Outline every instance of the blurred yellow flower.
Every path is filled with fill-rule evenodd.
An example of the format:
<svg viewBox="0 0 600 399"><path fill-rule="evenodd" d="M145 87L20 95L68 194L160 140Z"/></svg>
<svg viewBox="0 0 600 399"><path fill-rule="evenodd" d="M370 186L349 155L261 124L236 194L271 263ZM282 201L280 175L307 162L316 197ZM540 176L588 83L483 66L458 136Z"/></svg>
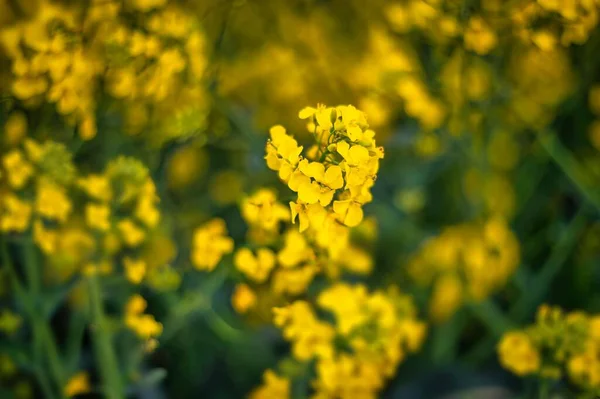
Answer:
<svg viewBox="0 0 600 399"><path fill-rule="evenodd" d="M81 371L71 377L67 383L64 388L64 395L70 398L79 395L85 394L91 392L91 386L88 373L84 371Z"/></svg>

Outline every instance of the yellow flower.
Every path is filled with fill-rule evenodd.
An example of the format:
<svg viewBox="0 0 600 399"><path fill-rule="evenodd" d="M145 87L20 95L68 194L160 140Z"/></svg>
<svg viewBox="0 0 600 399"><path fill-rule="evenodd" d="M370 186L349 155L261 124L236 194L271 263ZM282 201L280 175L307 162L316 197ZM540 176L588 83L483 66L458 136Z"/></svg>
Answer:
<svg viewBox="0 0 600 399"><path fill-rule="evenodd" d="M238 284L235 288L232 297L232 305L236 312L241 313L246 313L250 309L256 305L257 297L253 290L246 284Z"/></svg>
<svg viewBox="0 0 600 399"><path fill-rule="evenodd" d="M291 385L289 379L279 376L271 370L266 370L263 375L263 384L250 393L249 399L286 399L290 397L291 391Z"/></svg>
<svg viewBox="0 0 600 399"><path fill-rule="evenodd" d="M84 140L90 140L96 136L97 132L96 121L94 115L86 115L83 119L79 125L79 136Z"/></svg>
<svg viewBox="0 0 600 399"><path fill-rule="evenodd" d="M429 308L429 313L432 320L438 323L441 323L449 319L463 303L463 292L464 288L458 277L450 274L442 277L435 283Z"/></svg>
<svg viewBox="0 0 600 399"><path fill-rule="evenodd" d="M110 227L110 208L106 205L99 205L91 203L86 204L85 212L86 222L89 227L104 232L108 231Z"/></svg>
<svg viewBox="0 0 600 399"><path fill-rule="evenodd" d="M140 338L146 340L159 336L162 332L163 328L162 324L156 321L152 315L144 314L147 304L143 297L136 293L135 295L131 296L125 306L125 325L135 333Z"/></svg>
<svg viewBox="0 0 600 399"><path fill-rule="evenodd" d="M130 316L126 318L126 323L127 327L134 331L139 338L146 340L162 335L163 328L162 324L156 321L152 315L143 314L141 315Z"/></svg>
<svg viewBox="0 0 600 399"><path fill-rule="evenodd" d="M199 270L212 271L217 265L223 256L233 251L233 240L226 236L227 232L225 222L220 219L213 219L195 230L193 240L191 259L194 266Z"/></svg>
<svg viewBox="0 0 600 399"><path fill-rule="evenodd" d="M539 47L542 51L549 51L554 49L557 44L558 40L553 33L547 30L541 30L534 33L531 38L532 42Z"/></svg>
<svg viewBox="0 0 600 399"><path fill-rule="evenodd" d="M96 262L89 262L83 265L82 269L82 273L87 276L102 275L106 275L110 274L113 270L113 266L111 262L107 260Z"/></svg>
<svg viewBox="0 0 600 399"><path fill-rule="evenodd" d="M285 337L292 342L292 352L297 359L304 361L309 360L316 356L321 356L326 357L331 356L333 340L335 333L334 329L327 323L318 320L311 306L305 301L298 300L285 307L273 309L274 317L274 324L282 329Z"/></svg>
<svg viewBox="0 0 600 399"><path fill-rule="evenodd" d="M249 225L256 225L264 229L271 231L276 230L280 222L289 219L289 212L283 204L277 202L277 195L273 190L267 189L260 189L255 193L242 201L241 212L244 219Z"/></svg>
<svg viewBox="0 0 600 399"><path fill-rule="evenodd" d="M10 231L23 232L28 228L30 219L31 218L32 208L27 202L21 201L18 197L13 194L6 194L3 199L4 213L0 215L0 229L5 232L12 232Z"/></svg>
<svg viewBox="0 0 600 399"><path fill-rule="evenodd" d="M268 277L275 264L276 259L274 254L270 249L264 248L259 248L256 252L256 256L253 255L250 249L246 248L241 248L235 253L234 260L234 265L249 278L259 283L264 282Z"/></svg>
<svg viewBox="0 0 600 399"><path fill-rule="evenodd" d="M107 177L100 175L90 175L85 178L79 179L78 184L87 195L94 199L99 200L105 202L110 201L112 197L112 192L109 179Z"/></svg>
<svg viewBox="0 0 600 399"><path fill-rule="evenodd" d="M292 221L295 225L296 217L299 219L299 232L304 232L310 225L315 229L319 229L323 224L327 215L327 211L325 209L320 203L310 204L306 204L299 201L297 202L290 202L291 215Z"/></svg>
<svg viewBox="0 0 600 399"><path fill-rule="evenodd" d="M272 280L272 289L274 293L279 295L286 294L296 296L305 293L312 281L319 271L319 270L314 264L306 264L308 265L301 266L291 269L279 269L274 272Z"/></svg>
<svg viewBox="0 0 600 399"><path fill-rule="evenodd" d="M36 212L40 215L50 220L55 220L62 223L66 221L72 210L72 204L63 188L55 184L45 180L41 180L38 185L36 200Z"/></svg>
<svg viewBox="0 0 600 399"><path fill-rule="evenodd" d="M522 376L537 372L540 367L540 355L527 334L518 331L506 333L503 337L498 345L498 352L502 366L508 369L517 375Z"/></svg>
<svg viewBox="0 0 600 399"><path fill-rule="evenodd" d="M139 227L130 219L125 219L120 221L117 226L121 234L123 241L127 246L132 247L137 247L145 240L146 236L145 232Z"/></svg>
<svg viewBox="0 0 600 399"><path fill-rule="evenodd" d="M32 165L25 159L21 151L17 150L13 150L5 155L2 160L2 164L6 170L8 181L12 188L17 189L22 189L34 172Z"/></svg>
<svg viewBox="0 0 600 399"><path fill-rule="evenodd" d="M70 398L79 395L89 393L91 390L91 386L88 373L84 371L78 373L71 377L64 388L64 395Z"/></svg>
<svg viewBox="0 0 600 399"><path fill-rule="evenodd" d="M336 150L346 161L349 165L353 166L357 166L368 161L370 158L368 149L361 145L354 145L350 146L347 142L343 141L336 145Z"/></svg>
<svg viewBox="0 0 600 399"><path fill-rule="evenodd" d="M156 199L150 196L142 196L138 201L135 213L136 218L146 225L148 228L152 228L156 226L160 219L160 212L155 204Z"/></svg>
<svg viewBox="0 0 600 399"><path fill-rule="evenodd" d="M283 181L287 181L293 170L300 160L300 155L302 151L303 147L298 145L297 141L286 133L285 128L279 125L270 128L271 139L267 144L267 154L265 157L268 166L273 170L279 171L279 176Z"/></svg>
<svg viewBox="0 0 600 399"><path fill-rule="evenodd" d="M16 111L11 113L4 127L5 136L5 140L8 145L13 146L17 145L26 136L27 132L27 120L25 114L18 111Z"/></svg>
<svg viewBox="0 0 600 399"><path fill-rule="evenodd" d="M33 227L33 234L34 240L37 244L40 249L46 254L52 254L56 251L58 236L58 232L45 228L43 222L39 220L35 220Z"/></svg>
<svg viewBox="0 0 600 399"><path fill-rule="evenodd" d="M284 245L277 255L277 259L281 266L285 268L292 268L304 262L310 262L314 260L315 256L313 249L309 245L304 235L300 234L300 232L290 229L285 233L284 240Z"/></svg>
<svg viewBox="0 0 600 399"><path fill-rule="evenodd" d="M363 217L363 212L361 206L357 203L351 200L345 200L343 201L334 201L333 205L333 209L335 213L339 216L341 220L346 226L350 227L354 227L358 225L362 221Z"/></svg>
<svg viewBox="0 0 600 399"><path fill-rule="evenodd" d="M143 279L146 273L146 263L142 260L135 260L128 257L123 258L123 266L125 271L125 275L128 281L134 284L139 284Z"/></svg>
<svg viewBox="0 0 600 399"><path fill-rule="evenodd" d="M497 37L495 33L483 19L478 16L474 16L469 21L467 29L464 34L465 47L475 52L480 55L484 55L490 52L497 44Z"/></svg>

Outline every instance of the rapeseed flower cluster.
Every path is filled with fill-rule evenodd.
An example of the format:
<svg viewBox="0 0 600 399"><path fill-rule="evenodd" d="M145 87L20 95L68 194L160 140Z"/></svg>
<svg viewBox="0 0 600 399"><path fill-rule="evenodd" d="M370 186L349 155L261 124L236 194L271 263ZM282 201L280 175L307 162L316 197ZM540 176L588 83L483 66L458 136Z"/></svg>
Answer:
<svg viewBox="0 0 600 399"><path fill-rule="evenodd" d="M503 287L515 271L520 261L520 247L518 241L502 218L493 218L481 223L474 223L447 227L438 235L426 241L420 249L410 260L407 266L408 273L415 283L431 290L429 309L430 318L436 322L443 322L452 316L464 303L482 301Z"/></svg>
<svg viewBox="0 0 600 399"><path fill-rule="evenodd" d="M520 376L534 375L540 378L555 380L566 378L582 391L596 396L600 390L600 317L579 311L565 313L561 308L543 305L538 310L535 323L523 329L507 332L500 341L497 348L500 361L503 367Z"/></svg>
<svg viewBox="0 0 600 399"><path fill-rule="evenodd" d="M377 147L374 138L375 132L369 129L365 115L353 106L328 107L321 105L316 108L308 107L300 111L299 118L309 120L308 130L313 134L316 144L304 158L302 154L303 147L298 145L295 139L287 134L284 128L278 125L270 129L271 139L267 145L265 158L270 169L277 171L281 180L287 184L290 189L298 194L298 200L290 203L293 222L298 217L300 225L299 232L305 231L310 225L313 229L320 229L328 218L334 217L340 222L349 227L357 226L363 219L362 205L371 201L372 197L370 189L374 183L379 166L379 161L384 155L382 147Z"/></svg>
<svg viewBox="0 0 600 399"><path fill-rule="evenodd" d="M241 202L241 214L249 226L248 239L254 246L238 248L234 256L234 265L248 283L258 286L269 285L276 296L289 295L294 296L303 295L318 274L337 279L343 271L358 274L365 274L371 271L372 261L362 250L351 243L349 228L359 225L363 219L362 206L372 200L370 190L375 182L379 161L383 156L383 148L376 147L373 130L369 130L365 115L353 106L326 107L304 108L298 116L302 119L309 119L309 128L316 143L303 155L303 147L279 125L271 128L265 159L269 168L278 172L278 176L298 197L289 203L289 208L279 202L275 190L261 188ZM251 285L244 284L237 287L233 299L237 309L244 312L256 304Z"/></svg>
<svg viewBox="0 0 600 399"><path fill-rule="evenodd" d="M472 360L492 355L495 342L501 365L516 376L567 382L560 387L600 396L600 326L597 316L542 306L533 325L519 330L505 330L549 294L555 302L593 308L595 282L600 234L589 209L598 205L599 161L589 144L600 151L600 92L597 83L598 0L482 0L269 1L89 0L0 0L0 335L9 343L0 358L0 385L10 387L16 397L70 397L98 392L115 399L155 389L168 370L167 396L193 396L198 390L197 373L216 379L236 375L235 384L220 384L206 395L229 393L257 384L239 368L253 366L263 371L262 384L250 393L251 398L372 398L397 394L399 365L422 349L427 327L420 314L428 313L434 338L415 364L415 374L431 372L425 364ZM554 277L564 275L565 294L547 293ZM222 362L223 344L239 347ZM393 263L420 245L405 264ZM436 223L446 227L427 240ZM587 141L576 134L587 128Z"/></svg>
<svg viewBox="0 0 600 399"><path fill-rule="evenodd" d="M317 296L315 305L303 300L297 300L284 307L274 309L274 322L282 331L284 336L292 345L292 354L298 361L310 363L314 361L315 377L311 384L314 391L313 398L332 398L375 397L408 354L419 350L425 335L425 324L416 319L416 310L410 298L395 290L368 292L365 286L336 283L324 290ZM289 397L286 387L290 382L279 380L271 370L265 374L265 383L254 392L254 397L265 397L276 392ZM324 312L334 317L332 321L320 318L317 312Z"/></svg>
<svg viewBox="0 0 600 399"><path fill-rule="evenodd" d="M0 59L9 63L11 71L6 87L18 102L15 113L20 108L37 110L50 103L69 126L75 126L82 140L91 140L96 134L98 100L104 92L117 101L123 112L124 124L128 131L136 134L152 125L158 127L153 141L158 142L192 132L203 126L206 101L204 75L206 64L204 35L193 18L173 2L160 2L147 6L135 2L93 1L88 6L44 0L39 2L31 18L0 26ZM181 102L194 103L191 107L181 107ZM168 124L156 126L167 120Z"/></svg>
<svg viewBox="0 0 600 399"><path fill-rule="evenodd" d="M42 144L28 138L22 145L13 148L3 154L1 159L2 173L0 180L2 194L2 208L0 208L0 230L5 233L23 233L33 226L36 231L42 232L46 223L58 226L64 225L69 219L73 210L72 202L67 191L72 185L76 176L75 168L71 160L71 155L64 145L50 141ZM54 245L50 243L45 247L49 252L54 249Z"/></svg>

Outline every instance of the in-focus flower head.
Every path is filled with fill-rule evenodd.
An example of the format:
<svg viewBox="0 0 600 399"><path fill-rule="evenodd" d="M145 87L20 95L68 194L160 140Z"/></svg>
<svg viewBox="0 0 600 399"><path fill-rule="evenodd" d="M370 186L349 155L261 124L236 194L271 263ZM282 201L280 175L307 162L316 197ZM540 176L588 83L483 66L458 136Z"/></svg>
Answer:
<svg viewBox="0 0 600 399"><path fill-rule="evenodd" d="M311 150L311 158L302 156L303 147L279 125L271 129L271 139L267 144L265 157L268 167L279 172L279 176L298 196L296 202L290 202L292 221L299 219L301 232L311 226L316 229L321 227L328 215L332 215L340 222L350 227L358 225L363 217L362 205L371 201L370 189L375 180L379 165L379 159L383 158L383 149L376 146L374 138L375 133L368 128L367 119L364 113L352 106L327 107L319 104L317 108L307 107L299 112L299 118L310 120L309 129L316 143L316 149Z"/></svg>

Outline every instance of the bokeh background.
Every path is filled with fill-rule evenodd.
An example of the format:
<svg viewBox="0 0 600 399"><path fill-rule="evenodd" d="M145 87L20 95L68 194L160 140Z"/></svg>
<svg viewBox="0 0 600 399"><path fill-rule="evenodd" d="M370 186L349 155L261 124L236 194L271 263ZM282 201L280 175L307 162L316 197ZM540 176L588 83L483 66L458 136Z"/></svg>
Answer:
<svg viewBox="0 0 600 399"><path fill-rule="evenodd" d="M175 398L306 397L339 398L594 398L600 391L600 293L600 30L598 26L600 3L593 0L204 0L0 0L0 397ZM345 261L319 257L318 269L297 292L275 289L271 279L257 283L243 267L267 261L241 258L239 250L260 248L248 208L265 187L278 195L284 210L274 230L299 229L290 223L288 203L297 197L265 162L265 150L275 139L268 129L280 124L307 150L318 138L312 133L321 121L298 117L301 109L352 104L363 112L383 152L361 223L346 229L353 246L344 247ZM301 300L316 306L319 294L343 281L371 292L396 287L411 304L410 316L427 328L419 342L372 390L320 390L314 381L326 381L315 358L301 359L293 349L294 339L273 321L273 309ZM330 378L341 385L350 378L367 382L382 377L339 372ZM576 317L536 311L543 304L557 306ZM268 243L275 254L282 251L282 237ZM502 339L515 330L527 332L513 341ZM280 381L263 380L266 370L274 370Z"/></svg>

